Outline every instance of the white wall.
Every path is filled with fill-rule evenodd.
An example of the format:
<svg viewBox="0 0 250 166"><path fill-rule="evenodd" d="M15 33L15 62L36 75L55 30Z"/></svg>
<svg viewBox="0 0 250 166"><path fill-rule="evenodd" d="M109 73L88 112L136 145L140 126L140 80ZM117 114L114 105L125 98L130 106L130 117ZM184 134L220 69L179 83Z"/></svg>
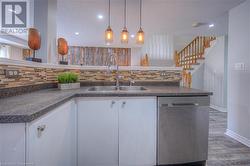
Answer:
<svg viewBox="0 0 250 166"><path fill-rule="evenodd" d="M18 47L12 46L9 47L9 53L8 51L9 57L10 59L19 60L23 60L23 49Z"/></svg>
<svg viewBox="0 0 250 166"><path fill-rule="evenodd" d="M211 44L211 47L206 49L204 57L205 57L205 61L201 61L201 65L195 69L192 73L192 87L198 89L202 89L206 91L213 92L213 94L211 97L211 106L216 109L220 111L226 111L226 94L227 96L226 87L226 72L225 68L227 53L226 48L226 37L222 36L223 37L217 37L216 41Z"/></svg>
<svg viewBox="0 0 250 166"><path fill-rule="evenodd" d="M8 45L3 44L1 45L0 43L0 57L3 58L7 58L15 60L23 60L23 49L19 47Z"/></svg>
<svg viewBox="0 0 250 166"><path fill-rule="evenodd" d="M192 78L192 88L199 89L204 89L204 65L205 67L204 63L202 64L200 65L202 66L198 66L200 67L196 69L194 73L193 71Z"/></svg>
<svg viewBox="0 0 250 166"><path fill-rule="evenodd" d="M134 66L140 66L140 62L142 55L142 53L141 48L131 48L131 65Z"/></svg>
<svg viewBox="0 0 250 166"><path fill-rule="evenodd" d="M246 1L237 7L233 8L229 13L229 31L228 54L229 52L228 61L228 132L239 138L245 141L245 145L248 141L250 147L250 74L249 70L250 64L250 0Z"/></svg>
<svg viewBox="0 0 250 166"><path fill-rule="evenodd" d="M172 66L174 65L173 61L174 57L174 40L173 35L164 33L158 33L151 35L145 42L145 43L142 48L142 53L143 55L147 54L149 58L150 64L150 66Z"/></svg>
<svg viewBox="0 0 250 166"><path fill-rule="evenodd" d="M37 57L42 59L43 62L48 63L57 63L56 38L57 40L57 22L56 18L57 10L57 0L35 0L34 3L34 27L38 29L41 35L41 46L40 50L37 51Z"/></svg>
<svg viewBox="0 0 250 166"><path fill-rule="evenodd" d="M225 60L227 55L226 54L226 39L223 35L223 37L218 37L214 46L209 50L208 51L205 56L206 57L205 61L204 70L204 90L213 92L213 96L211 96L211 106L216 109L222 111L226 111L226 79L226 75L225 67L224 67L227 62Z"/></svg>

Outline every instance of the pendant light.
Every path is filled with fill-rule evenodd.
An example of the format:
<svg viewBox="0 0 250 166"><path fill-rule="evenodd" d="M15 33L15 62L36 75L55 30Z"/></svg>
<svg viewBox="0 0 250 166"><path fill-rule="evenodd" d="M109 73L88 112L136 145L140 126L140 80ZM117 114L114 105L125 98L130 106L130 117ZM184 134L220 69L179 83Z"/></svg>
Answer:
<svg viewBox="0 0 250 166"><path fill-rule="evenodd" d="M124 0L124 27L121 33L121 43L127 44L129 39L129 33L127 29L126 22L127 24L126 20L127 22L126 18L127 20L127 0Z"/></svg>
<svg viewBox="0 0 250 166"><path fill-rule="evenodd" d="M144 33L142 29L142 0L140 0L140 27L138 33L137 31L136 42L138 44L144 44Z"/></svg>
<svg viewBox="0 0 250 166"><path fill-rule="evenodd" d="M113 41L114 36L113 35L113 30L111 28L110 24L111 20L110 22L111 18L110 4L110 0L109 1L109 8L108 6L109 10L108 8L109 12L109 18L108 27L105 32L105 41L107 45L108 43L108 45L112 43Z"/></svg>

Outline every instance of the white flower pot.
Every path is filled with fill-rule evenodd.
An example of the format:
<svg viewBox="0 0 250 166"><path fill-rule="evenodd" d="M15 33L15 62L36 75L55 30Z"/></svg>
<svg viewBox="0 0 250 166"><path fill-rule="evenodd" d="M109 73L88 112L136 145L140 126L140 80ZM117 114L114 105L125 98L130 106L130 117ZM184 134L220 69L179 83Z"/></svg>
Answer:
<svg viewBox="0 0 250 166"><path fill-rule="evenodd" d="M77 89L80 88L80 83L69 83L67 84L58 84L58 88L61 90Z"/></svg>

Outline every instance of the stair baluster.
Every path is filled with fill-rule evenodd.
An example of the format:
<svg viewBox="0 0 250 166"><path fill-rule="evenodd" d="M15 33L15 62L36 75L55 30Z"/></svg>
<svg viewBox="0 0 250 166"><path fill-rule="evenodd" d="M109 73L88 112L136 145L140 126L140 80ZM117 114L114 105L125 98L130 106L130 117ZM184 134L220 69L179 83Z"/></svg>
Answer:
<svg viewBox="0 0 250 166"><path fill-rule="evenodd" d="M197 65L198 60L200 59L204 59L205 57L204 58L205 49L210 47L210 45L211 41L216 40L216 37L210 37L212 36L207 37L203 36L197 36L193 41L189 43L186 47L179 52L176 51L175 54L175 61L176 67L183 67L183 74L182 72L183 80L183 85L187 87L191 87L192 81L192 76L190 70L194 69L193 68L193 65Z"/></svg>

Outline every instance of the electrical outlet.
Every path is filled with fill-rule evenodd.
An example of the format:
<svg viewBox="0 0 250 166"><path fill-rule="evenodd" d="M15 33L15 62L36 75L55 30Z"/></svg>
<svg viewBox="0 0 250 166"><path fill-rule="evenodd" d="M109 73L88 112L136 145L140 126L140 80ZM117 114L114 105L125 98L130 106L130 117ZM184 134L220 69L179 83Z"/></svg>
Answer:
<svg viewBox="0 0 250 166"><path fill-rule="evenodd" d="M5 70L0 70L0 75L5 75Z"/></svg>
<svg viewBox="0 0 250 166"><path fill-rule="evenodd" d="M163 77L164 77L168 75L168 73L164 71L163 71L159 74Z"/></svg>
<svg viewBox="0 0 250 166"><path fill-rule="evenodd" d="M5 70L5 74L6 78L15 78L19 77L19 70Z"/></svg>

